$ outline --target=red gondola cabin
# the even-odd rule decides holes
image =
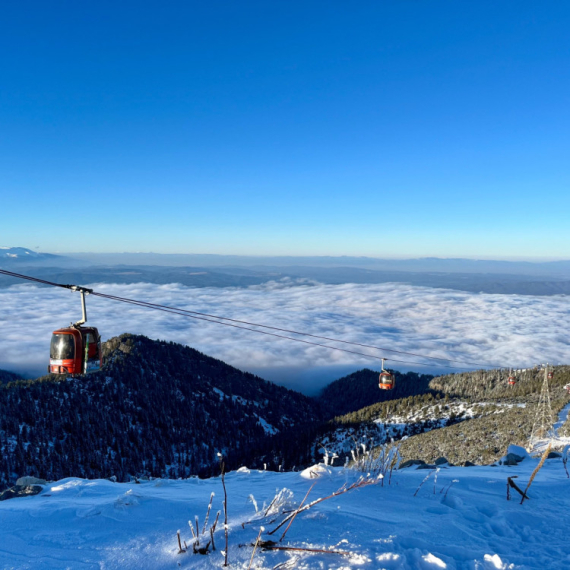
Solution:
[[[384,369],[384,363],[385,359],[382,359],[382,371],[379,376],[379,389],[390,390],[395,387],[395,376]]]
[[[50,363],[48,367],[48,372],[54,374],[84,374],[100,370],[102,366],[101,338],[96,327],[82,327],[87,320],[85,296],[94,292],[90,289],[74,285],[65,286],[74,291],[79,291],[81,295],[82,309],[82,319],[71,325],[57,330],[52,335],[50,350]]]
[[[51,339],[49,372],[53,374],[84,374],[100,370],[102,366],[101,340],[97,329],[93,327],[72,327],[60,329],[54,332]]]
[[[516,384],[516,377],[512,376],[509,376],[508,379],[508,385],[513,386]]]
[[[379,388],[381,389],[390,390],[394,388],[395,382],[394,375],[385,371],[379,374]]]

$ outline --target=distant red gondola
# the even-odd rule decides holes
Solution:
[[[509,375],[507,381],[507,382],[509,386],[513,386],[515,385],[517,381],[516,376],[512,374],[512,370],[509,371]]]
[[[386,390],[392,390],[395,386],[395,376],[384,369],[384,363],[385,359],[382,359],[382,371],[379,376],[379,388]]]
[[[100,370],[102,366],[101,338],[96,327],[82,327],[87,320],[85,301],[85,294],[90,294],[92,290],[72,285],[71,289],[81,292],[83,316],[81,320],[69,326],[53,331],[50,348],[50,363],[48,367],[48,372],[54,374],[84,374]]]

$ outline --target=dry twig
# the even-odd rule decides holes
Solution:
[[[527,492],[531,485],[535,477],[538,472],[542,467],[551,449],[551,444],[549,443],[539,463],[532,473],[529,481],[526,488],[520,504],[523,504],[525,498],[527,498]]]
[[[283,521],[274,529],[268,533],[269,535],[273,534],[294,516],[301,512],[303,512],[324,501],[343,494],[353,490],[378,483],[379,479],[376,479],[360,477],[356,482],[349,486],[344,485],[337,491],[327,496],[319,498],[287,515]]]
[[[415,493],[414,492],[414,497],[415,497],[421,488],[427,480],[428,480],[432,473],[436,472],[436,469],[430,471],[429,472],[426,476],[422,481],[418,487]]]
[[[253,560],[255,554],[261,535],[261,533],[265,530],[263,526],[261,526],[259,532],[258,536],[256,540],[248,568],[247,570],[250,570]]]
[[[291,518],[289,523],[287,527],[283,533],[280,539],[281,543],[285,537],[286,534],[297,515],[300,511],[302,507],[310,493],[315,484],[316,483],[313,483],[307,492],[299,507],[295,512]]]
[[[227,498],[227,492],[225,482],[225,464],[222,456],[220,452],[218,455],[220,459],[221,475],[222,482],[224,493],[224,500],[223,504],[225,521],[224,520],[225,540],[225,554],[224,566],[227,567],[228,565],[228,531]]]
[[[507,477],[507,500],[510,500],[510,488],[515,489],[523,498],[529,498],[516,484],[513,480],[514,479],[518,477],[518,476]]]
[[[264,550],[296,551],[304,552],[335,554],[348,556],[352,553],[345,551],[319,549],[299,547],[287,546],[281,546],[277,545],[272,541],[267,541],[266,543],[262,542],[258,546]]]
[[[177,536],[179,548],[179,550],[178,554],[181,554],[186,552],[186,550],[182,547],[180,535],[180,530],[177,531]]]

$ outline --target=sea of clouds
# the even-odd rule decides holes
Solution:
[[[246,288],[190,288],[178,284],[160,285],[144,283],[132,285],[96,284],[90,285],[99,292],[357,342],[481,364],[526,367],[540,362],[570,363],[570,298],[563,296],[544,297],[480,294],[405,285],[400,283],[328,285],[285,281]],[[379,358],[383,356],[410,362],[405,364],[388,361],[387,365],[393,368],[438,373],[447,371],[443,366],[432,368],[422,367],[419,359],[390,353],[354,348],[375,355],[372,359],[261,335],[256,333],[89,296],[87,300],[89,323],[98,327],[104,340],[124,332],[144,334],[152,338],[170,340],[188,345],[239,368],[311,393],[324,383],[363,366],[379,369]],[[81,318],[79,294],[64,290],[23,284],[0,290],[0,368],[31,375],[44,374],[47,368],[51,331]]]

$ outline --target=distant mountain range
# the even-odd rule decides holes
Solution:
[[[79,253],[65,256],[34,252],[25,248],[14,247],[0,249],[0,267],[31,274],[44,279],[64,283],[86,284],[91,283],[130,283],[145,282],[158,284],[177,283],[193,287],[246,287],[271,281],[288,280],[295,284],[296,280],[314,281],[326,284],[343,284],[347,283],[370,284],[397,282],[420,286],[452,289],[478,293],[544,295],[570,294],[570,261],[530,262],[433,258],[392,260],[358,257],[258,257],[138,253],[108,254]],[[0,276],[0,287],[6,287],[17,282],[12,278]]]
[[[519,261],[429,257],[409,259],[388,259],[352,256],[254,256],[195,254],[172,254],[144,253],[74,253],[68,255],[78,261],[87,262],[93,265],[137,265],[186,266],[233,269],[238,268],[247,268],[254,270],[272,271],[303,267],[324,268],[357,268],[375,271],[404,272],[468,273],[483,274],[487,273],[500,274],[570,277],[570,260],[550,261]]]
[[[13,262],[36,263],[40,261],[50,260],[55,262],[59,259],[64,259],[60,256],[47,253],[41,253],[22,247],[12,247],[0,246],[0,262],[6,263],[7,262]]]

